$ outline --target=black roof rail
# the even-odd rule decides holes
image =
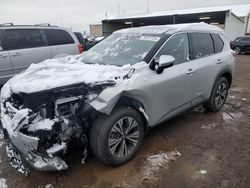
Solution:
[[[0,24],[0,26],[14,26],[14,24],[12,23],[2,23],[4,24]]]

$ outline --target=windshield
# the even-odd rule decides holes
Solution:
[[[143,60],[143,59],[160,38],[160,36],[155,35],[151,35],[120,33],[114,33],[83,54],[81,57],[82,62],[86,63],[109,64],[113,65],[122,66],[126,64],[130,64],[132,65]]]

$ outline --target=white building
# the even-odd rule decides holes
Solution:
[[[121,15],[110,17],[102,21],[103,36],[106,36],[110,34],[114,31],[119,29],[131,27],[136,27],[148,25],[157,25],[174,24],[185,23],[204,22],[218,26],[225,30],[226,35],[229,40],[233,40],[237,37],[241,36],[250,35],[250,21],[249,17],[250,9],[250,4],[243,4],[239,5],[234,5],[222,6],[210,7],[187,9],[177,10],[173,10],[161,12],[154,12],[143,14],[125,15]]]

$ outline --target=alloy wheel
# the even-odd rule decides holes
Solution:
[[[139,126],[135,119],[131,117],[123,117],[115,123],[110,132],[108,142],[109,150],[112,155],[117,158],[123,158],[132,153],[137,145],[139,138],[139,134],[140,134],[139,130]]]
[[[226,99],[227,95],[227,87],[226,83],[221,83],[218,87],[216,92],[215,99],[215,106],[216,104],[217,108],[221,108],[221,107],[224,103]]]

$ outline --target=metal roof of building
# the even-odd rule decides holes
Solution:
[[[152,17],[165,16],[178,15],[201,13],[215,12],[226,11],[230,10],[233,13],[237,16],[240,17],[244,17],[248,15],[250,11],[250,4],[239,4],[241,5],[237,5],[217,6],[209,7],[195,8],[187,9],[173,10],[157,12],[150,12],[142,14],[128,14],[112,16],[109,17],[105,20],[119,20],[124,19],[143,18]]]

